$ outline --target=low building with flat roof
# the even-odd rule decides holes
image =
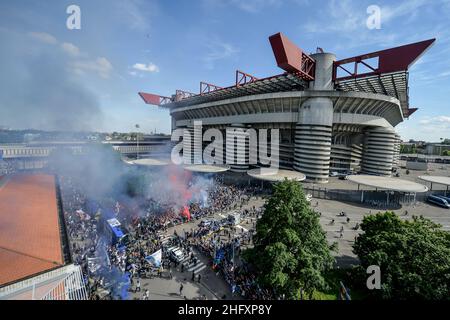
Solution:
[[[17,175],[7,178],[0,189],[0,287],[27,277],[65,265],[61,238],[55,179],[52,175],[35,174],[33,175]]]

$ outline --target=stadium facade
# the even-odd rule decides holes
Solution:
[[[355,171],[376,175],[389,176],[399,163],[400,138],[394,128],[417,110],[409,106],[408,76],[411,65],[434,43],[433,39],[345,59],[337,60],[335,55],[318,48],[316,53],[307,55],[283,34],[279,33],[268,37],[278,66],[285,71],[281,74],[261,79],[237,70],[235,84],[225,88],[203,82],[199,83],[201,91],[197,94],[179,90],[169,97],[140,92],[141,96],[146,103],[170,109],[173,130],[182,128],[193,133],[194,122],[201,121],[203,131],[212,128],[222,130],[225,137],[227,128],[279,129],[279,154],[280,168],[299,171],[305,174],[308,180],[320,183],[327,183],[330,171],[346,172]],[[241,131],[245,139],[238,140],[238,147],[252,150],[246,131]],[[232,170],[241,172],[260,165],[247,163],[231,166]],[[226,143],[236,143],[234,139],[224,139]],[[194,136],[192,142],[201,138]]]

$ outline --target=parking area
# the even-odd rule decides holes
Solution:
[[[323,228],[327,234],[327,238],[330,243],[334,242],[338,242],[338,252],[336,256],[338,264],[344,266],[356,262],[352,249],[355,238],[361,230],[355,230],[355,226],[361,223],[364,216],[370,215],[385,210],[381,210],[354,203],[347,203],[338,201],[319,199],[313,199],[312,204],[315,210],[321,213],[320,221]],[[443,230],[450,231],[450,210],[422,202],[417,202],[416,205],[406,207],[396,210],[389,210],[396,213],[401,219],[410,220],[414,216],[422,216],[442,225]],[[340,216],[341,211],[345,213],[345,216]]]

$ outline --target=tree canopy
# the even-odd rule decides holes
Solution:
[[[440,226],[427,219],[414,217],[413,221],[403,221],[391,211],[365,217],[361,225],[364,233],[357,238],[354,247],[354,251],[358,256],[364,269],[371,265],[379,265],[381,272],[381,289],[370,291],[376,297],[386,299],[428,299],[433,300],[450,299],[450,234],[442,230]]]
[[[263,216],[256,224],[256,234],[254,238],[254,247],[244,252],[244,257],[255,269],[257,276],[258,283],[263,286],[273,288],[277,295],[284,295],[289,299],[297,299],[301,297],[301,291],[310,298],[315,290],[325,289],[326,285],[324,273],[331,268],[334,260],[331,255],[326,236],[319,223],[319,215],[311,208],[309,203],[306,199],[302,188],[298,182],[286,180],[275,185],[273,194],[266,204]]]

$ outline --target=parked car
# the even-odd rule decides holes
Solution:
[[[446,201],[447,201],[447,202],[450,206],[450,197],[448,197],[440,195],[433,195],[436,196]]]
[[[448,202],[442,198],[437,196],[431,195],[427,197],[427,202],[434,204],[441,207],[449,209],[450,207],[450,206],[449,202]]]
[[[183,251],[178,247],[172,247],[168,249],[168,251],[170,259],[179,263],[185,258]]]

